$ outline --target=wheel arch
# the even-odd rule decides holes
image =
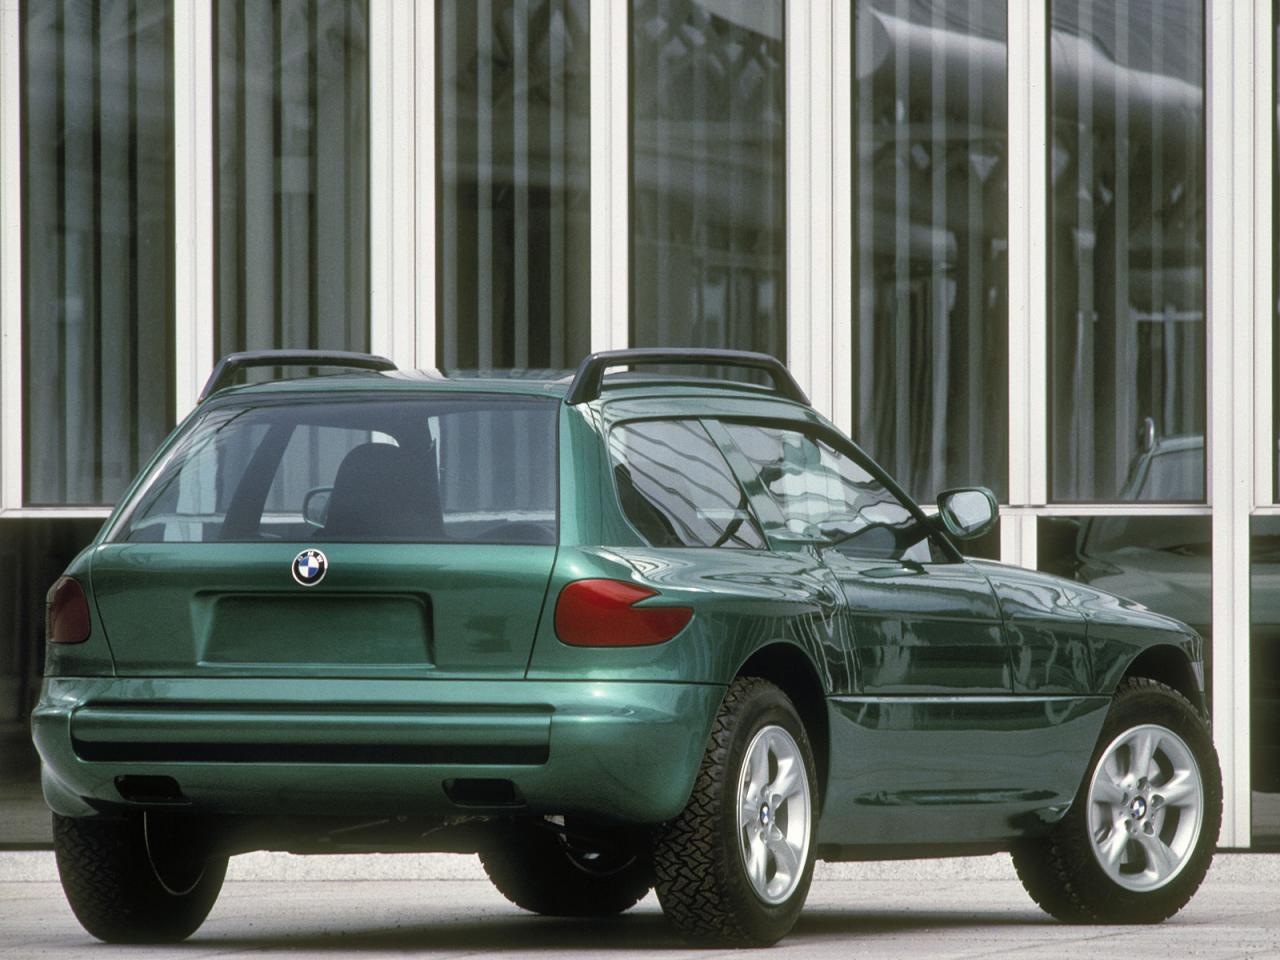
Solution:
[[[818,782],[819,809],[824,808],[830,761],[830,732],[826,704],[826,692],[812,659],[803,649],[791,643],[778,641],[756,649],[737,670],[735,677],[758,677],[769,681],[779,687],[790,699],[798,712],[813,749]]]
[[[1199,711],[1204,712],[1206,705],[1200,682],[1190,658],[1185,651],[1174,645],[1161,643],[1148,647],[1140,652],[1129,663],[1119,681],[1137,677],[1159,681],[1178,691]]]

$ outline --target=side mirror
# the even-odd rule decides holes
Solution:
[[[943,492],[938,497],[939,516],[946,531],[954,537],[961,540],[975,539],[992,529],[998,516],[998,505],[993,493],[985,487],[951,489]]]
[[[308,524],[316,528],[323,528],[326,522],[332,486],[320,486],[310,489],[304,496],[302,510],[303,519]]]

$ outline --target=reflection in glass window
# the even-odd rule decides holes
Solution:
[[[588,0],[437,0],[437,74],[439,190],[437,339],[444,368],[561,368],[576,364],[590,349],[589,37]]]
[[[219,356],[237,350],[279,348],[367,349],[369,308],[368,99],[368,4],[360,0],[215,0],[216,347]]]
[[[1051,0],[1051,83],[1052,87],[1050,325],[1051,498],[1060,501],[1135,499],[1198,501],[1205,497],[1204,467],[1157,486],[1138,487],[1130,484],[1139,458],[1156,443],[1179,441],[1203,444],[1206,420],[1204,11],[1202,0]]]
[[[1252,825],[1253,842],[1275,846],[1280,843],[1280,517],[1255,517],[1250,520],[1251,546],[1250,565],[1251,585],[1251,641],[1250,645]]]
[[[98,4],[55,0],[21,4],[21,66],[22,218],[25,498],[29,504],[102,504],[114,502],[173,422],[173,113],[172,8],[168,0],[104,0]]]
[[[0,616],[0,690],[0,723],[10,731],[0,743],[0,844],[51,845],[50,821],[41,793],[41,763],[29,735],[15,735],[19,730],[25,732],[40,692],[45,653],[45,610],[34,598],[41,598],[75,556],[92,540],[101,524],[98,519],[41,518],[0,519]]]
[[[762,351],[786,360],[785,285],[785,72],[782,0],[727,3],[717,0],[631,0],[631,340],[634,345],[729,347]]]
[[[630,423],[613,429],[609,435],[609,446],[617,490],[626,517],[650,545],[657,547],[732,547],[765,548],[764,540],[751,515],[745,493],[740,488],[721,452],[698,421],[697,420]]]
[[[840,551],[851,556],[929,561],[932,555],[926,532],[911,512],[865,468],[822,441],[798,431],[742,424],[725,424],[736,446],[754,467],[764,487],[781,512],[783,527],[780,534],[808,540],[838,542]]]
[[[1108,516],[1084,517],[1041,517],[1037,524],[1038,568],[1086,584],[1143,604],[1153,610],[1180,619],[1207,637],[1211,626],[1211,518],[1207,516]]]
[[[978,484],[990,487],[1001,501],[1007,497],[1007,203],[1006,2],[999,0],[857,0],[854,34],[854,209],[853,408],[854,436],[915,498],[930,502],[944,488]]]

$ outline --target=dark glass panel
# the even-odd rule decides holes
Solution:
[[[751,349],[786,359],[785,70],[782,0],[730,4],[714,0],[631,0],[631,343],[641,346],[700,346]]]
[[[24,377],[25,501],[34,505],[113,503],[167,432],[174,419],[173,303],[174,288],[172,8],[166,0],[108,0],[98,3],[52,0],[21,5],[23,348]]]
[[[1206,419],[1206,218],[1204,9],[1201,0],[1051,0],[1051,90],[1050,435],[1050,493],[1053,501],[1203,501],[1205,494],[1203,447]],[[1199,445],[1200,459],[1159,484],[1143,486],[1138,479],[1142,456],[1167,444]]]
[[[990,487],[1003,502],[1007,497],[1008,177],[1006,0],[857,0],[854,34],[854,199],[853,434],[914,497],[929,503],[944,488],[979,484]]]
[[[216,349],[219,355],[246,349],[293,348],[367,349],[369,316],[368,0],[215,0]],[[260,371],[255,380],[273,372]]]
[[[1140,516],[1040,517],[1037,524],[1039,569],[1078,581],[1143,604],[1155,611],[1184,621],[1208,639],[1211,623],[1211,517],[1201,516]]]
[[[100,520],[48,519],[0,519],[0,844],[51,843],[49,812],[40,793],[39,762],[30,738],[29,716],[37,701],[44,662],[45,593],[79,551],[91,541],[100,526]]]
[[[1251,638],[1250,643],[1250,706],[1252,806],[1252,836],[1254,844],[1274,848],[1280,846],[1280,517],[1252,517],[1250,523]]]
[[[576,364],[590,349],[590,216],[589,45],[587,0],[438,0],[437,11],[438,184],[440,208],[437,226],[438,286],[437,333],[441,363],[446,368],[562,368]]]

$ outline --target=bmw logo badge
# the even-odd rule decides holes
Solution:
[[[328,562],[324,553],[315,549],[307,549],[298,554],[293,561],[291,568],[293,577],[298,584],[305,586],[312,586],[318,584],[324,577],[327,571]]]

